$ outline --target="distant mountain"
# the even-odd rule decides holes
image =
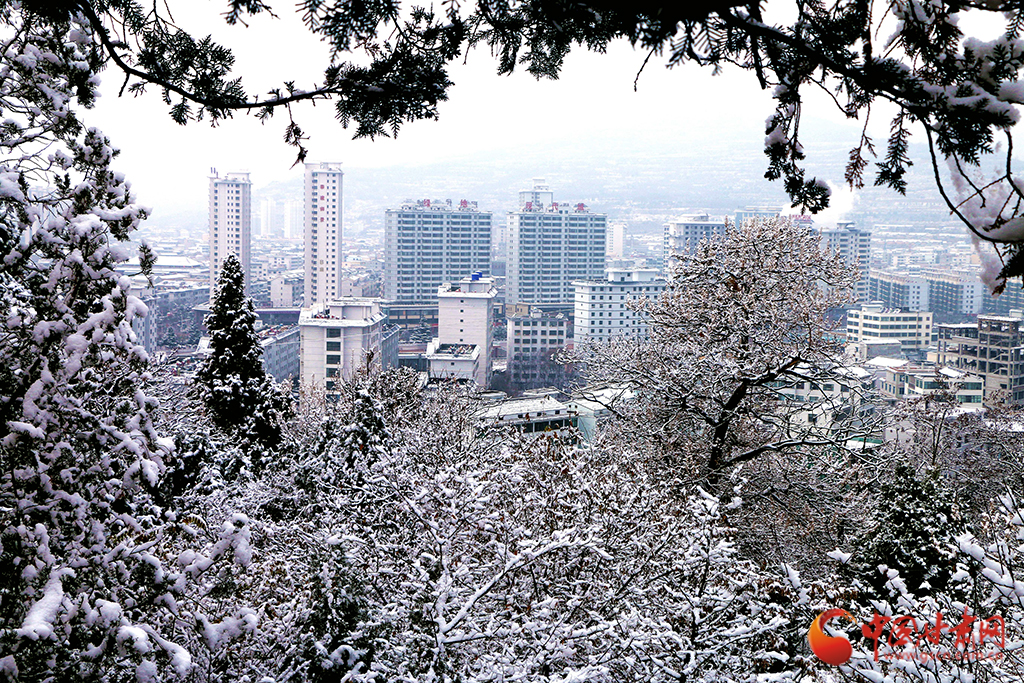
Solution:
[[[344,181],[345,217],[349,236],[382,229],[384,211],[408,199],[478,200],[481,208],[501,214],[516,207],[517,192],[530,186],[534,177],[544,177],[558,201],[587,203],[591,209],[608,213],[612,219],[632,220],[649,213],[657,219],[699,209],[726,214],[748,205],[789,206],[781,185],[763,179],[766,163],[759,136],[748,130],[730,130],[700,138],[700,131],[621,131],[587,145],[564,143],[537,145],[486,153],[468,152],[456,159],[382,168],[347,167]],[[885,188],[866,187],[845,200],[848,205],[842,218],[864,225],[897,224],[917,227],[955,225],[936,190],[925,146],[917,143],[910,148],[915,164],[909,171],[906,197]],[[848,154],[856,135],[836,135],[835,126],[809,123],[804,138],[809,172],[841,185]],[[166,216],[156,209],[149,225],[191,225],[201,233],[206,227],[205,197],[197,197],[195,206]],[[254,189],[254,217],[263,198],[301,200],[302,178],[296,177]],[[865,180],[873,181],[873,167]]]

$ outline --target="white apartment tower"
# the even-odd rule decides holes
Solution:
[[[616,337],[642,337],[648,334],[648,322],[646,316],[629,308],[628,303],[642,298],[657,299],[664,290],[666,281],[658,276],[658,271],[653,269],[608,269],[605,279],[574,282],[575,293],[574,312],[574,336],[577,341],[587,340],[607,343]]]
[[[574,299],[574,280],[600,279],[604,275],[607,232],[607,215],[589,212],[584,204],[563,204],[553,201],[553,194],[543,181],[536,180],[533,190],[520,192],[520,211],[508,213],[507,302],[538,304],[571,303]]]
[[[492,370],[491,349],[493,342],[494,312],[494,300],[498,293],[492,278],[483,276],[479,271],[457,282],[443,284],[438,289],[438,336],[428,346],[426,356],[430,363],[430,376],[474,380],[480,388],[486,388],[491,378]]]
[[[227,173],[224,178],[219,177],[215,169],[210,177],[209,194],[209,218],[210,292],[214,292],[224,259],[230,254],[235,254],[240,261],[245,278],[245,285],[247,290],[251,283],[250,255],[251,243],[251,183],[247,172]]]
[[[386,210],[385,222],[384,298],[393,301],[426,303],[436,301],[439,287],[445,283],[456,282],[475,272],[490,272],[492,212],[478,211],[478,202],[463,200],[455,207],[450,199],[445,201],[429,200],[403,203],[400,209]]]
[[[343,263],[343,200],[342,196],[343,176],[340,163],[320,162],[305,164],[304,204],[304,258],[305,268],[304,291],[305,306],[310,307],[325,304],[342,296]]]

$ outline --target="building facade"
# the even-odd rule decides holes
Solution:
[[[305,282],[304,272],[296,271],[278,274],[270,280],[270,293],[271,305],[275,307],[290,307],[302,305]]]
[[[404,203],[400,209],[387,210],[385,216],[384,298],[391,302],[436,303],[439,286],[447,282],[456,282],[474,272],[489,273],[490,267],[492,212],[479,211],[477,203],[463,200],[455,207],[450,199],[444,202],[427,200]]]
[[[300,373],[300,327],[293,325],[288,326],[274,326],[259,330],[260,343],[263,350],[263,362],[266,372],[278,382],[298,378]]]
[[[981,376],[984,381],[984,401],[988,404],[1004,402],[1016,405],[1024,404],[1024,313],[1015,309],[1010,316],[979,315],[976,324],[938,324],[937,363]]]
[[[868,280],[868,296],[870,302],[880,302],[889,308],[914,311],[930,311],[929,298],[930,289],[929,282],[921,276],[900,274],[889,271],[878,270],[870,272]]]
[[[344,259],[343,206],[343,174],[340,163],[305,163],[304,184],[304,203],[303,226],[305,275],[304,280],[304,299],[306,307],[321,306],[342,296],[342,286]]]
[[[960,322],[966,317],[977,315],[982,312],[986,298],[986,289],[976,272],[958,272],[946,270],[922,270],[920,276],[928,283],[929,301],[927,310],[931,310],[940,322]],[[1005,313],[1010,311],[1006,308]]]
[[[855,294],[858,302],[864,302],[869,300],[869,287],[871,248],[871,235],[869,231],[858,228],[851,222],[838,222],[836,228],[825,228],[819,230],[822,240],[823,249],[838,253],[847,264],[857,266],[859,273],[859,279],[855,287]]]
[[[663,241],[664,255],[663,265],[667,270],[672,264],[672,255],[691,252],[702,240],[709,240],[725,235],[727,220],[725,216],[713,216],[705,213],[684,216],[679,219],[664,224],[664,237]]]
[[[763,207],[749,206],[735,212],[735,225],[741,227],[747,222],[758,218],[767,219],[776,218],[780,216],[781,212],[781,207]]]
[[[933,316],[931,312],[917,311],[904,311],[899,309],[887,308],[880,302],[873,302],[847,311],[847,341],[852,344],[872,339],[889,340],[899,340],[904,351],[920,351],[931,345]]]
[[[520,211],[508,213],[508,244],[506,301],[513,303],[546,304],[572,303],[574,294],[573,281],[599,279],[604,273],[607,235],[607,215],[590,212],[584,204],[560,204],[553,200],[553,194],[547,186],[537,183],[532,190],[520,192]]]
[[[909,366],[886,368],[880,382],[879,393],[889,404],[904,400],[925,398],[943,389],[952,392],[957,403],[968,405],[981,405],[983,401],[983,393],[984,379],[980,376],[952,368],[933,366]]]
[[[554,362],[553,356],[566,347],[571,326],[570,318],[561,314],[545,314],[539,309],[534,308],[525,315],[507,316],[508,372],[510,384],[516,390],[553,386],[560,388],[566,377],[566,366]]]
[[[476,272],[455,283],[447,283],[438,288],[438,335],[428,346],[426,356],[430,364],[431,377],[447,377],[466,380],[471,379],[482,389],[488,386],[492,373],[491,349],[493,342],[494,314],[494,302],[497,292],[493,279]]]
[[[299,318],[300,340],[300,373],[304,384],[323,385],[329,394],[338,390],[338,383],[349,378],[368,362],[380,364],[382,357],[382,342],[385,335],[385,316],[381,311],[379,301],[374,299],[340,299],[318,307],[303,309]]]
[[[632,270],[618,269],[608,269],[605,279],[574,282],[575,294],[574,319],[574,338],[578,341],[586,340],[606,342],[616,337],[631,336],[646,336],[648,327],[646,316],[628,307],[630,302],[643,298],[657,299],[665,288],[666,281],[658,276],[658,271],[651,269]]]
[[[251,184],[248,172],[227,173],[222,179],[215,170],[209,179],[209,222],[208,226],[210,265],[209,273],[211,293],[214,289],[224,260],[231,254],[235,254],[239,260],[245,280],[245,286],[248,290],[251,282]]]

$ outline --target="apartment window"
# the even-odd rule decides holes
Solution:
[[[326,338],[341,338],[341,330],[336,328],[328,328],[326,331]]]
[[[326,355],[326,365],[340,365],[340,355]]]
[[[327,342],[327,346],[326,350],[330,352],[330,351],[334,351],[341,352],[341,347],[340,342]]]

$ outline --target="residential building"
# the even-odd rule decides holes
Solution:
[[[290,200],[283,203],[283,238],[287,240],[294,240],[303,238],[303,203],[295,200]]]
[[[757,207],[751,206],[740,210],[735,213],[735,225],[740,226],[749,221],[758,218],[776,218],[780,216],[781,212],[781,207]]]
[[[479,210],[477,202],[462,200],[457,206],[450,200],[425,200],[403,203],[400,209],[390,209],[385,212],[384,263],[384,297],[388,302],[436,304],[438,289],[444,283],[455,282],[474,272],[489,273],[493,213]]]
[[[991,296],[988,292],[986,287],[982,284],[983,313],[987,315],[1009,316],[1013,310],[1024,310],[1024,288],[1016,281],[1009,281],[1003,292],[997,297]]]
[[[838,222],[835,228],[825,228],[819,230],[822,240],[822,247],[827,250],[838,253],[847,264],[857,266],[859,273],[859,279],[855,287],[855,294],[858,302],[864,302],[869,300],[869,287],[871,244],[871,235],[869,231],[858,228],[851,222]]]
[[[270,280],[270,295],[272,307],[286,307],[301,306],[302,302],[305,283],[305,273],[301,271],[292,271],[278,274]]]
[[[872,302],[847,311],[847,341],[852,344],[871,339],[899,340],[904,351],[919,351],[929,347],[932,339],[932,313],[921,311],[904,311],[899,309],[887,308],[880,302]]]
[[[665,288],[666,281],[658,276],[658,271],[653,269],[609,269],[604,279],[573,282],[575,290],[574,325],[574,338],[578,341],[586,340],[606,342],[615,337],[630,336],[645,336],[647,332],[647,319],[643,314],[630,308],[630,303],[643,298],[656,299]]]
[[[305,163],[304,186],[304,299],[306,307],[321,306],[342,296],[342,286],[344,255],[343,224],[343,174],[340,163]]]
[[[880,302],[889,308],[912,311],[930,311],[929,301],[930,285],[928,280],[918,275],[901,274],[890,271],[878,270],[870,272],[868,279],[868,297],[871,302]]]
[[[600,278],[604,272],[606,251],[607,215],[590,212],[583,203],[563,204],[553,201],[553,194],[546,185],[538,181],[532,190],[520,192],[520,210],[508,213],[508,243],[506,301],[514,303],[545,304],[572,303],[574,294],[573,281]]]
[[[666,269],[672,265],[672,255],[686,253],[694,249],[701,241],[723,236],[726,231],[727,218],[723,216],[715,216],[705,213],[701,213],[682,217],[664,224],[664,256],[663,265]]]
[[[209,274],[211,291],[214,290],[224,260],[232,253],[239,258],[247,289],[250,285],[251,279],[251,183],[248,172],[227,173],[224,178],[219,177],[215,169],[209,179],[209,223],[208,228],[210,263]]]
[[[464,380],[473,380],[482,389],[487,387],[492,373],[491,348],[493,343],[494,309],[493,302],[497,294],[493,279],[476,272],[455,283],[445,283],[438,288],[438,335],[428,346],[426,356],[430,364],[430,377],[451,377]]]
[[[278,382],[298,378],[300,373],[300,328],[295,325],[265,327],[261,328],[258,332],[259,339],[263,352],[263,362],[266,372]]]
[[[942,389],[952,391],[958,404],[982,406],[984,391],[984,380],[981,376],[953,368],[929,365],[908,365],[886,368],[880,383],[879,393],[883,399],[890,403],[929,396]]]
[[[303,383],[313,385],[323,384],[329,393],[337,391],[337,382],[347,379],[368,362],[380,364],[382,357],[382,344],[385,333],[385,316],[381,310],[379,300],[362,298],[343,298],[315,308],[302,309],[299,317],[300,339],[300,372]]]
[[[957,271],[931,268],[921,269],[919,277],[928,283],[928,305],[924,310],[931,310],[935,315],[937,321],[946,322],[963,322],[965,318],[981,313],[987,297],[987,291],[976,271]],[[1008,314],[1010,308],[1004,308],[1002,314]]]
[[[564,384],[567,374],[566,366],[554,361],[553,356],[566,347],[571,326],[571,318],[562,314],[546,314],[537,308],[532,308],[527,315],[507,316],[508,375],[511,387],[518,391],[534,388],[552,386],[560,387]]]
[[[621,223],[611,225],[607,232],[608,244],[606,250],[607,256],[615,258],[622,258],[625,252],[626,234],[626,225]]]
[[[1009,316],[979,315],[976,324],[937,324],[938,337],[936,359],[939,364],[975,374],[984,379],[984,402],[989,405],[1004,402],[1016,405],[1024,404],[1024,312],[1014,309]]]
[[[860,366],[834,367],[822,376],[816,378],[816,372],[809,368],[805,371],[807,379],[796,381],[777,381],[779,403],[787,420],[795,428],[821,434],[833,434],[846,431],[861,421],[859,417],[864,407],[865,399],[874,393],[875,380],[872,372]]]

